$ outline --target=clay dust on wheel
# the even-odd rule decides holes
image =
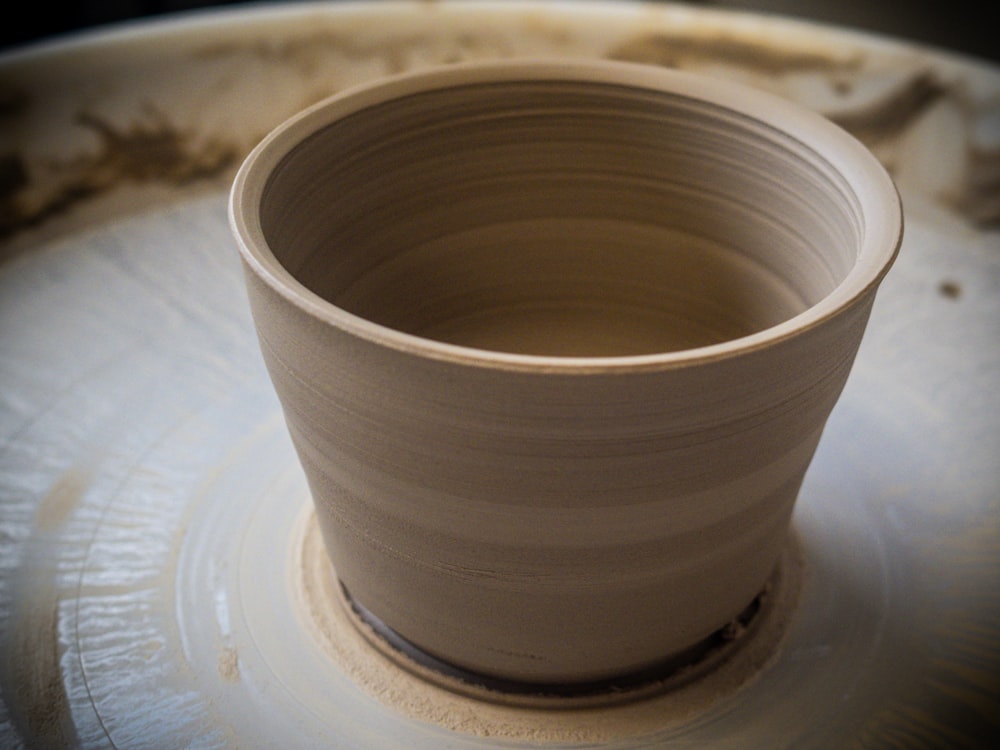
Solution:
[[[321,650],[360,689],[401,714],[455,731],[516,741],[545,742],[609,741],[659,732],[689,723],[749,685],[778,658],[783,639],[793,619],[803,576],[803,559],[794,533],[752,615],[729,627],[725,637],[693,663],[622,690],[596,691],[575,696],[532,695],[526,692],[501,692],[428,667],[396,649],[361,619],[345,598],[324,549],[314,513],[309,512],[301,523],[291,551],[302,563],[292,567],[300,575],[292,584],[302,623]]]

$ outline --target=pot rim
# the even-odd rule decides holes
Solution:
[[[868,148],[847,131],[819,113],[770,92],[712,76],[630,62],[584,59],[518,59],[455,63],[391,75],[347,88],[310,106],[278,125],[247,154],[232,183],[228,205],[229,223],[243,261],[255,275],[288,302],[319,321],[370,342],[416,356],[481,367],[565,374],[633,372],[685,367],[742,355],[784,342],[834,318],[874,292],[895,261],[904,235],[901,198],[893,179]],[[260,223],[259,207],[271,173],[290,152],[309,136],[351,114],[395,98],[424,91],[475,84],[517,81],[567,81],[603,83],[655,90],[719,106],[773,128],[813,151],[844,177],[856,200],[862,233],[858,258],[843,280],[819,301],[783,322],[748,335],[712,345],[641,355],[571,357],[503,352],[447,343],[400,331],[349,312],[314,293],[282,266],[269,247]]]

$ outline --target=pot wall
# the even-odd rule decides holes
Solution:
[[[547,682],[597,679],[649,665],[708,636],[747,606],[765,583],[783,544],[793,503],[826,421],[848,376],[869,313],[874,290],[842,315],[752,353],[692,365],[602,372],[530,372],[420,356],[363,339],[312,318],[248,272],[247,282],[261,346],[314,497],[321,528],[337,574],[355,599],[417,646],[467,669],[514,679]]]

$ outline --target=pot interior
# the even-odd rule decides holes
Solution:
[[[844,181],[816,151],[763,122],[707,102],[671,93],[597,82],[536,80],[470,84],[409,94],[356,111],[322,128],[292,149],[270,176],[260,207],[264,237],[279,262],[305,287],[343,310],[392,329],[443,342],[496,351],[554,356],[620,356],[660,353],[710,345],[752,334],[787,320],[827,296],[845,277],[857,258],[861,229],[856,200]]]

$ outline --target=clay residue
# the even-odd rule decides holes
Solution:
[[[945,146],[935,139],[941,136],[963,139],[964,156],[959,177],[948,188],[934,188],[932,197],[965,218],[976,227],[987,230],[1000,226],[1000,148],[976,144],[974,134],[978,122],[996,115],[988,111],[989,103],[976,102],[959,82],[950,82],[928,69],[916,72],[887,94],[863,107],[843,112],[826,113],[829,118],[850,132],[869,147],[892,173],[905,172],[906,164],[897,148],[924,118],[939,106],[945,103],[953,109],[959,131],[922,137],[921,148],[932,154],[934,149]]]
[[[87,469],[73,468],[64,473],[37,505],[35,515],[35,527],[40,532],[49,532],[59,527],[67,520],[78,501],[83,495],[90,483],[91,475]]]
[[[49,576],[37,575],[11,599],[15,604],[0,655],[0,684],[3,690],[3,698],[19,735],[30,747],[49,748],[77,747],[76,736],[62,677],[58,631],[58,615],[59,599],[54,580]]]
[[[16,154],[0,154],[0,239],[22,223],[22,216],[18,204],[18,194],[30,184],[28,169],[24,159]]]
[[[843,113],[830,113],[829,117],[869,146],[876,147],[886,141],[897,138],[910,127],[927,111],[930,106],[949,93],[949,87],[930,71],[919,71],[886,96],[863,108]]]
[[[510,43],[500,35],[487,31],[458,33],[453,35],[432,35],[424,33],[407,33],[367,39],[362,35],[321,28],[307,34],[278,38],[261,38],[257,40],[219,43],[204,47],[197,53],[196,58],[209,59],[247,53],[267,62],[290,66],[307,75],[312,75],[332,56],[341,57],[348,63],[379,61],[388,74],[399,73],[414,67],[414,60],[419,56],[440,63],[455,62],[477,56],[504,57],[514,53]]]
[[[0,241],[26,228],[37,226],[53,216],[67,211],[78,203],[126,182],[142,183],[157,182],[180,186],[219,175],[237,161],[238,149],[214,138],[198,143],[192,133],[178,129],[153,108],[148,107],[146,120],[122,128],[91,112],[79,112],[74,125],[90,130],[99,138],[97,151],[63,164],[44,165],[55,175],[51,185],[36,185],[28,164],[18,153],[0,154]]]
[[[23,90],[14,88],[0,88],[0,119],[16,117],[24,112],[28,109],[30,98]]]
[[[415,34],[396,38],[391,43],[385,40],[375,41],[365,41],[347,33],[325,30],[318,30],[308,34],[283,38],[264,38],[215,43],[205,46],[194,55],[196,59],[210,59],[240,55],[249,55],[267,62],[290,66],[308,75],[315,73],[322,59],[334,53],[351,62],[367,61],[379,57],[391,62],[399,60],[404,51],[424,43],[424,36]],[[390,69],[400,69],[398,63],[390,65]]]
[[[787,547],[767,599],[769,611],[762,611],[751,638],[744,633],[731,634],[740,645],[729,658],[707,674],[671,690],[630,701],[557,707],[546,701],[536,708],[507,704],[494,698],[486,699],[444,688],[420,675],[419,668],[404,669],[363,635],[339,599],[335,578],[324,549],[314,514],[310,516],[295,547],[302,563],[294,591],[311,633],[328,658],[361,689],[395,710],[420,721],[433,723],[454,731],[504,742],[559,743],[597,743],[658,734],[695,719],[749,685],[779,658],[781,646],[792,621],[804,575],[802,553],[795,539]]]
[[[860,77],[878,67],[861,51],[840,55],[801,47],[791,48],[762,39],[746,38],[728,32],[694,36],[682,33],[654,32],[631,37],[613,48],[608,58],[682,69],[721,65],[760,76],[780,90],[782,76],[805,73],[820,75],[829,82],[833,92],[843,100],[852,95]],[[930,67],[920,66],[884,95],[855,107],[825,111],[824,115],[851,133],[874,151],[890,172],[896,173],[900,167],[893,149],[935,105],[946,99],[958,107],[966,124],[965,138],[970,138],[971,129],[983,112],[964,92],[961,82],[947,80]],[[969,144],[964,181],[948,194],[935,197],[979,227],[987,229],[1000,225],[1000,151],[992,147],[986,149]],[[905,65],[913,66],[912,58]]]
[[[59,633],[59,591],[56,579],[57,572],[50,560],[51,547],[58,543],[53,533],[65,523],[90,484],[92,474],[88,468],[73,467],[63,473],[37,505],[34,517],[35,533],[27,543],[26,561],[20,566],[21,577],[12,581],[11,611],[4,640],[0,642],[0,686],[3,702],[9,709],[17,731],[30,747],[51,748],[76,747],[76,736],[62,675]]]
[[[734,35],[720,34],[709,37],[697,37],[656,33],[636,37],[621,44],[609,54],[609,58],[669,67],[686,68],[709,64],[726,65],[768,76],[779,76],[792,73],[818,73],[832,81],[833,90],[841,96],[848,96],[854,87],[850,79],[862,71],[866,57],[861,53],[845,56],[835,56],[818,51],[783,48],[761,40],[745,39]],[[830,118],[870,146],[899,136],[934,102],[950,91],[932,72],[921,70],[888,95],[858,109],[840,113],[829,113]]]
[[[777,75],[792,72],[815,72],[852,71],[860,68],[864,60],[862,54],[834,57],[819,51],[780,48],[765,41],[745,38],[727,32],[701,36],[657,32],[636,36],[615,46],[608,55],[609,59],[680,68],[694,67],[704,64],[723,64],[771,75]]]
[[[240,671],[239,666],[238,653],[235,648],[226,646],[220,651],[217,668],[219,674],[226,682],[238,682],[240,678]]]
[[[987,148],[970,145],[967,150],[965,179],[960,188],[954,195],[945,196],[946,201],[976,224],[985,229],[1000,228],[1000,148]]]
[[[938,291],[940,295],[948,299],[956,300],[961,297],[962,291],[962,287],[957,282],[950,280],[942,280],[938,286]]]

